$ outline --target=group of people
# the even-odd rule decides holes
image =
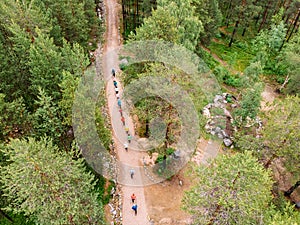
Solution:
[[[127,125],[126,127],[126,123],[125,118],[123,114],[122,105],[122,101],[121,101],[119,92],[118,83],[116,80],[116,73],[114,69],[112,69],[113,82],[115,90],[116,97],[117,99],[117,104],[119,108],[119,113],[120,111],[122,125],[124,126],[125,131],[127,135],[127,141],[124,145],[125,150],[128,151],[128,144],[131,143],[132,137],[129,132],[129,129]]]
[[[127,152],[129,143],[131,143],[132,137],[129,132],[129,129],[125,122],[125,118],[123,114],[122,105],[122,101],[121,101],[119,92],[118,83],[116,80],[116,74],[115,69],[112,69],[113,83],[117,100],[117,105],[118,103],[119,110],[121,117],[121,121],[123,125],[126,128],[124,128],[127,135],[127,142],[124,143],[124,147]],[[134,193],[131,195],[132,207],[132,211],[133,209],[136,216],[137,214],[137,210],[136,197]],[[134,170],[132,169],[131,168],[130,173],[131,179],[133,179],[134,174]]]
[[[131,200],[133,205],[132,206],[133,211],[134,210],[135,215],[137,215],[137,208],[136,199],[136,195],[133,193],[131,196]]]

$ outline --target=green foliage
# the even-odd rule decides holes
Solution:
[[[222,38],[220,41],[216,42],[211,42],[209,46],[209,49],[219,57],[220,59],[225,61],[229,63],[233,68],[234,69],[238,71],[243,71],[247,67],[254,56],[251,49],[249,48],[245,48],[245,45],[234,45],[230,47],[229,48],[226,44],[222,43]]]
[[[97,195],[94,191],[94,178],[90,173],[86,173],[84,168],[83,159],[79,159],[76,161],[71,159],[71,155],[60,153],[57,147],[53,145],[51,140],[45,138],[40,141],[29,138],[28,141],[15,139],[3,150],[2,150],[9,159],[10,164],[1,168],[1,182],[3,185],[3,191],[8,200],[9,204],[5,209],[14,213],[21,213],[32,216],[37,223],[42,224],[103,224],[103,213],[98,201],[96,203]],[[76,151],[72,151],[73,156],[77,154]]]
[[[300,115],[300,98],[297,96],[293,97],[288,97],[282,101],[278,101],[273,104],[273,109],[266,114],[268,121],[263,132],[264,140],[265,144],[269,147],[269,151],[276,156],[284,158],[284,164],[287,170],[292,173],[294,179],[296,180],[299,176],[299,164],[300,160],[299,149],[299,143],[300,135],[299,131],[300,127],[299,121]]]
[[[220,64],[213,56],[203,49],[201,47],[197,46],[196,51],[197,55],[205,62],[208,67],[212,70]]]
[[[23,97],[26,103],[29,103],[32,97],[28,86],[30,86],[30,76],[29,67],[27,63],[29,59],[29,52],[31,40],[30,39],[30,35],[17,24],[13,23],[5,28],[1,29],[0,58],[1,58],[0,63],[1,70],[0,71],[0,90],[6,97],[10,102],[20,97]]]
[[[275,207],[275,206],[269,208],[267,212],[267,216],[265,219],[265,224],[272,225],[284,225],[289,224],[294,225],[298,225],[300,220],[300,215],[298,211],[296,211],[294,206],[284,199],[283,201],[282,199],[282,205],[278,207],[279,206]]]
[[[112,137],[111,131],[110,131],[108,123],[108,118],[107,118],[104,116],[102,111],[105,110],[105,101],[101,101],[100,99],[105,99],[105,94],[103,91],[101,94],[102,98],[99,98],[96,109],[95,116],[96,129],[102,144],[104,145],[105,149],[109,150],[111,145]]]
[[[263,70],[262,66],[260,61],[256,61],[258,62],[253,62],[245,69],[244,74],[242,77],[242,82],[241,80],[242,85],[244,88],[248,87],[252,87],[255,83],[259,82],[259,76],[262,74]]]
[[[5,217],[1,217],[0,215],[0,224],[3,225],[33,225],[37,224],[35,223],[27,217],[21,214],[17,214],[9,213],[7,215],[14,220],[12,221],[14,222],[11,222],[7,219]]]
[[[220,155],[211,162],[210,166],[206,168],[203,166],[193,168],[196,175],[194,185],[190,190],[185,193],[183,200],[183,208],[187,211],[192,214],[195,219],[193,224],[212,224],[216,223],[221,224],[259,224],[259,222],[264,215],[264,211],[270,202],[272,198],[271,194],[272,182],[269,172],[265,170],[249,152],[231,155]]]
[[[282,20],[279,24],[272,24],[270,29],[268,30],[262,30],[254,40],[253,43],[253,49],[256,53],[256,57],[255,57],[254,61],[260,61],[262,66],[262,67],[266,73],[271,74],[277,74],[277,80],[280,80],[280,77],[284,71],[284,69],[282,72],[282,67],[281,67],[277,65],[278,63],[277,59],[280,52],[279,52],[284,41],[286,33],[286,29],[285,25]]]
[[[164,159],[165,154],[167,156],[173,155],[172,154],[174,153],[175,149],[173,148],[168,148],[162,151],[164,152],[163,154],[160,150],[160,154],[159,154],[155,163],[162,163]]]
[[[95,24],[97,24],[96,15],[95,13],[91,13],[95,10],[95,2],[88,0],[81,1],[77,0],[66,1],[68,0],[64,0],[54,1],[46,0],[44,1],[40,1],[44,7],[45,13],[49,15],[53,18],[53,26],[59,28],[60,31],[64,38],[72,43],[79,43],[86,48],[90,33],[92,29],[96,29]]]
[[[54,44],[52,39],[51,39],[46,35],[42,33],[38,28],[36,31],[38,36],[36,37],[35,42],[31,45],[28,66],[29,64],[31,75],[31,88],[34,93],[38,92],[38,89],[41,88],[49,95],[53,96],[55,100],[59,99],[60,97],[59,85],[61,81],[61,65],[62,57],[58,49]]]
[[[217,77],[218,81],[226,84],[230,86],[237,87],[241,86],[241,80],[239,74],[231,74],[224,66],[218,65],[220,66],[215,67],[213,71],[214,75]]]
[[[195,14],[199,19],[202,23],[204,30],[200,35],[200,40],[203,45],[208,45],[213,37],[218,33],[218,28],[222,20],[222,15],[220,10],[219,9],[219,5],[217,0],[192,0],[192,5],[195,6]]]
[[[263,89],[263,85],[261,83],[257,83],[251,88],[246,89],[242,96],[242,100],[240,102],[240,107],[235,110],[233,114],[234,118],[235,118],[235,122],[238,126],[242,126],[247,124],[248,120],[255,119],[258,113],[260,108],[261,94],[261,93]]]
[[[43,31],[43,32],[48,33],[51,29],[51,19],[48,14],[45,14],[39,4],[37,4],[37,1],[23,1],[3,0],[0,4],[0,24],[10,27],[14,23],[18,25],[21,29],[26,31],[30,36],[35,36],[35,30],[37,27]]]
[[[38,109],[34,112],[33,117],[33,122],[32,126],[33,126],[35,132],[34,136],[38,137],[42,137],[47,136],[53,138],[51,139],[55,141],[55,143],[59,143],[60,138],[62,134],[63,127],[60,119],[60,115],[58,106],[53,102],[52,97],[48,96],[42,89],[39,89],[39,92],[38,99],[35,103]]]
[[[140,27],[136,29],[136,34],[131,34],[130,38],[134,40],[163,40],[177,44],[181,44],[190,50],[194,50],[198,40],[200,32],[203,30],[201,21],[194,15],[194,7],[191,6],[191,0],[178,0],[174,1],[166,0],[160,0],[156,3],[158,4],[157,9],[153,10],[151,16],[144,19],[144,24]]]
[[[282,60],[279,64],[283,67],[286,68],[286,75],[290,76],[289,77],[289,80],[285,90],[283,91],[287,94],[293,94],[291,95],[300,94],[300,33],[296,34],[293,39],[289,42],[286,45],[282,55]]]
[[[62,75],[63,75],[62,81],[59,85],[60,88],[62,93],[62,98],[59,103],[59,107],[61,111],[61,115],[63,115],[63,124],[69,126],[73,125],[72,124],[72,109],[74,98],[75,92],[79,82],[79,78],[76,77],[69,72],[67,71],[63,71]]]
[[[4,141],[4,140],[8,142],[9,138],[14,138],[28,135],[30,131],[31,125],[31,117],[29,113],[26,109],[24,102],[22,98],[20,98],[12,102],[7,102],[5,101],[5,97],[4,95],[0,93],[0,139]]]

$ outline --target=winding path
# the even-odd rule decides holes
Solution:
[[[139,161],[142,157],[143,153],[132,151],[130,143],[128,152],[125,151],[124,146],[127,136],[123,125],[122,125],[120,113],[119,114],[117,103],[111,72],[113,67],[117,72],[117,77],[118,87],[120,91],[120,96],[122,96],[122,88],[118,79],[118,67],[119,63],[118,56],[115,50],[120,47],[120,36],[118,27],[119,21],[118,16],[120,7],[117,2],[117,0],[105,0],[106,12],[106,35],[105,33],[106,44],[104,48],[104,55],[102,63],[104,71],[104,76],[107,81],[106,88],[106,94],[109,112],[113,129],[113,140],[114,142],[118,160],[129,167],[118,168],[121,170],[120,173],[123,177],[122,180],[125,184],[121,186],[122,196],[123,196],[122,209],[123,225],[145,225],[149,224],[147,217],[147,207],[143,187],[138,187],[134,186],[135,179],[138,179],[139,171],[136,171],[133,179],[130,178],[129,168],[132,166],[136,167],[140,165]],[[130,196],[135,192],[138,208],[138,212],[136,216],[134,215],[134,211],[131,209],[132,205]],[[134,135],[134,127],[131,119],[125,111],[124,116],[130,133]]]

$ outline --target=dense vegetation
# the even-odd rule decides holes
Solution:
[[[102,203],[107,201],[104,188],[106,181],[86,165],[75,142],[72,127],[72,108],[75,90],[87,67],[92,61],[90,52],[95,49],[103,31],[102,25],[96,13],[99,0],[24,1],[5,0],[0,2],[0,141],[0,166],[1,170],[0,189],[0,224],[104,224]],[[106,127],[106,120],[102,115],[100,110],[106,102],[99,102],[96,114],[98,127],[99,137],[104,139],[107,149],[110,141],[110,132]]]
[[[197,224],[300,224],[299,212],[294,208],[295,191],[300,186],[299,175],[300,157],[299,153],[300,83],[300,34],[299,30],[300,4],[299,0],[196,0],[122,0],[122,31],[125,41],[130,43],[136,40],[163,40],[183,46],[199,55],[215,75],[223,91],[229,92],[239,100],[238,107],[232,111],[235,128],[234,135],[235,148],[216,158],[206,170],[196,166],[193,175],[197,184],[187,192],[182,206],[194,216]],[[100,0],[61,0],[57,1],[41,0],[30,1],[2,0],[0,6],[0,164],[1,171],[0,186],[0,224],[103,224],[102,205],[106,203],[108,197],[104,195],[105,180],[86,165],[75,142],[72,127],[72,107],[76,88],[87,67],[93,60],[90,53],[95,49],[102,33],[102,26],[96,14]],[[150,137],[149,123],[159,115],[166,124],[163,144],[159,146],[160,160],[172,153],[177,142],[181,123],[177,110],[171,104],[155,96],[136,103],[133,113],[138,116],[138,131],[140,136]],[[191,76],[177,68],[159,63],[144,63],[123,66],[123,84],[127,85],[142,77],[163,77],[170,80],[169,85],[179,85],[191,98],[200,117],[200,128],[207,122],[200,112],[208,102],[204,94],[192,80]],[[260,108],[261,94],[266,83],[274,85],[279,97],[267,111],[262,112]],[[99,109],[96,113],[96,121],[99,137],[108,149],[111,141],[110,131],[106,127],[106,120]],[[248,123],[258,116],[263,118],[263,128],[259,139]],[[102,108],[106,103],[99,101],[97,107]],[[279,166],[282,176],[275,176]],[[279,189],[283,183],[289,188]]]
[[[197,53],[214,73],[223,90],[238,98],[238,107],[231,111],[236,129],[233,134],[235,146],[229,153],[220,155],[209,168],[195,168],[194,173],[196,184],[186,195],[183,201],[185,209],[195,216],[195,224],[300,224],[299,212],[293,207],[294,201],[299,201],[299,192],[294,193],[300,185],[299,176],[300,157],[299,152],[299,120],[300,116],[299,105],[300,72],[299,31],[300,0],[283,1],[269,0],[263,1],[251,0],[242,2],[233,0],[224,1],[210,0],[158,0],[153,3],[151,1],[122,1],[127,7],[123,23],[131,22],[132,26],[123,26],[123,34],[128,43],[137,40],[160,40],[172,42],[185,47]],[[153,97],[138,101],[135,105],[133,113],[137,115],[139,120],[138,132],[141,136],[150,137],[149,126],[158,115],[163,119],[166,125],[163,145],[154,150],[165,156],[168,148],[176,146],[179,135],[180,120],[176,111],[170,103],[162,101],[161,97]],[[158,62],[134,64],[122,67],[124,74],[123,80],[125,85],[146,76],[159,76],[167,78],[175,85],[179,84],[188,93],[195,104],[201,120],[200,126],[204,127],[205,121],[201,114],[201,108],[208,102],[187,73]],[[277,93],[278,97],[267,110],[261,111],[261,94],[267,82]],[[140,13],[141,18],[145,17],[142,24],[133,19],[136,15],[127,14],[127,12],[138,12],[139,7],[146,4],[153,8],[150,16]],[[258,137],[254,127],[249,126],[250,121],[255,121],[258,116],[263,118],[263,128]],[[282,176],[289,176],[284,181]]]

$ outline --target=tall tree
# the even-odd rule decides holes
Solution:
[[[195,8],[191,4],[191,0],[186,1],[182,0],[171,1],[169,0],[159,0],[158,2],[157,9],[152,12],[152,16],[149,17],[144,20],[144,24],[136,30],[136,35],[132,35],[131,38],[137,40],[152,40],[158,39],[173,42],[177,44],[181,44],[190,50],[194,50],[198,42],[200,32],[203,30],[202,24],[200,20],[196,17],[194,12]]]
[[[51,139],[55,141],[55,143],[60,143],[60,137],[62,136],[63,128],[60,116],[59,109],[55,102],[53,102],[52,98],[45,93],[40,87],[38,91],[39,92],[37,98],[39,99],[35,101],[35,104],[37,108],[33,115],[33,122],[32,120],[34,131],[34,136],[38,137],[42,137],[47,136],[53,138]],[[61,143],[63,143],[63,140],[61,140]]]
[[[52,18],[55,18],[53,26],[59,26],[64,38],[70,42],[73,43],[77,42],[83,46],[87,46],[88,41],[90,37],[89,36],[91,31],[95,24],[90,24],[91,19],[90,16],[95,17],[96,17],[95,7],[96,8],[95,2],[88,0],[80,1],[82,0],[60,0],[56,1],[46,0],[42,2],[46,11],[45,13],[50,14]],[[93,16],[92,16],[91,11],[95,11],[94,12]]]
[[[53,99],[58,100],[61,96],[58,84],[61,82],[62,76],[61,66],[62,58],[61,54],[59,51],[58,47],[55,46],[52,38],[49,38],[49,36],[44,34],[38,29],[37,30],[38,37],[37,35],[35,41],[32,45],[31,43],[29,60],[28,64],[30,68],[31,76],[31,88],[33,92],[37,93],[39,88],[42,88],[49,96],[53,96]]]
[[[300,162],[299,145],[300,134],[299,133],[300,125],[299,121],[300,115],[300,98],[297,96],[288,96],[287,98],[281,101],[277,101],[273,106],[272,110],[267,112],[267,117],[268,121],[263,131],[263,134],[265,145],[268,146],[269,160],[276,158],[282,158],[286,169],[294,176],[292,181],[296,182],[298,179],[300,174],[299,171]]]
[[[102,207],[97,200],[97,195],[94,191],[93,176],[85,171],[83,159],[73,160],[71,155],[64,154],[60,154],[58,148],[52,144],[51,140],[45,138],[39,141],[29,138],[29,141],[14,139],[5,149],[1,149],[9,159],[9,165],[1,167],[1,176],[0,180],[3,185],[3,190],[10,203],[5,210],[32,216],[38,224],[104,224]]]
[[[250,19],[250,18],[255,16],[257,11],[259,7],[253,4],[254,0],[243,0],[241,5],[239,2],[232,10],[233,10],[233,17],[232,15],[233,20],[235,23],[234,28],[232,32],[231,37],[229,44],[229,46],[230,48],[234,40],[235,35],[240,25],[241,24],[245,26],[249,25]]]
[[[17,24],[13,23],[6,28],[2,27],[1,34],[0,54],[1,59],[0,64],[1,68],[0,75],[0,89],[5,95],[8,100],[12,101],[20,97],[23,97],[27,104],[30,101],[31,95],[29,88],[30,84],[30,73],[28,64],[30,44],[31,44],[31,39],[28,33]]]
[[[195,14],[199,19],[202,22],[204,30],[201,34],[200,36],[200,40],[203,45],[209,45],[209,44],[211,40],[216,34],[220,25],[222,20],[222,16],[221,12],[219,8],[219,5],[217,0],[193,0],[191,5],[195,6]]]
[[[239,153],[232,155],[220,155],[212,162],[208,168],[198,167],[194,168],[195,176],[195,184],[190,190],[185,193],[183,200],[183,205],[184,209],[191,213],[195,219],[194,224],[244,224],[258,224],[264,216],[264,211],[270,202],[272,198],[271,194],[272,182],[269,171],[266,171],[249,152],[244,153]]]
[[[292,40],[288,43],[285,44],[285,48],[283,49],[283,53],[280,58],[280,64],[283,66],[287,67],[287,69],[285,81],[281,87],[285,93],[292,95],[300,94],[300,41],[300,33],[298,33],[298,34],[294,36]]]
[[[23,136],[25,136],[29,134],[31,130],[31,116],[27,110],[25,106],[24,101],[22,98],[15,100],[12,102],[7,102],[6,103],[4,94],[0,94],[0,135],[1,133],[0,139],[3,141],[8,141],[10,137],[11,138],[17,138]]]
[[[259,112],[261,99],[261,93],[263,89],[262,87],[263,87],[262,83],[257,83],[252,87],[248,88],[243,92],[242,99],[240,102],[240,107],[235,110],[234,113],[235,123],[240,127],[245,125],[249,122],[251,122],[248,120],[254,120]]]

